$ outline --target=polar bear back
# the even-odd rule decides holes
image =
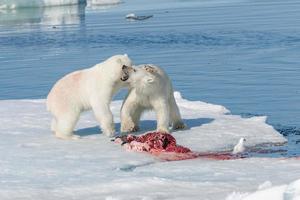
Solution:
[[[113,56],[106,60],[89,68],[72,72],[66,75],[57,81],[49,93],[47,99],[47,109],[53,113],[62,113],[67,110],[72,110],[80,112],[84,110],[90,109],[92,101],[98,101],[101,97],[101,101],[110,102],[111,96],[127,83],[120,80],[122,72],[122,66],[125,65],[131,66],[132,64],[131,60],[129,59],[127,55],[117,55]]]

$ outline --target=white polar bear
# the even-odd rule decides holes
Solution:
[[[124,82],[128,79],[130,69],[132,69],[132,63],[129,57],[126,55],[116,55],[109,58],[103,62],[96,65],[90,68],[73,72],[63,77],[62,79],[58,80],[51,90],[47,98],[47,110],[51,112],[53,116],[51,127],[51,129],[57,137],[64,139],[74,138],[75,139],[80,136],[73,136],[73,129],[79,119],[80,113],[86,110],[92,109],[97,120],[99,122],[103,132],[108,136],[113,136],[115,132],[113,117],[110,107],[110,103],[114,94],[122,87],[128,86],[128,83]]]
[[[133,69],[130,73],[128,81],[130,85],[130,89],[128,94],[126,98],[123,102],[121,110],[121,132],[133,132],[138,130],[139,128],[138,124],[143,111],[151,109],[155,111],[157,118],[157,131],[164,132],[169,132],[169,126],[171,122],[173,129],[181,129],[186,128],[181,118],[179,110],[175,100],[173,92],[173,88],[170,80],[166,73],[160,68],[154,65],[141,65]]]

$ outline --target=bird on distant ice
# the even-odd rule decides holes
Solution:
[[[127,14],[125,18],[128,20],[145,20],[150,18],[154,16],[152,15],[138,16],[133,13],[129,13],[131,14]]]
[[[232,154],[239,154],[244,152],[245,150],[245,145],[246,139],[244,138],[240,138],[239,142],[237,142],[239,143],[235,145],[233,149]]]

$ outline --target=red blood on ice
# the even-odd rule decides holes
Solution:
[[[143,135],[137,136],[133,135],[129,135],[121,137],[115,140],[116,142],[121,143],[125,143],[124,146],[127,150],[141,152],[147,152],[152,154],[163,160],[169,161],[182,160],[198,158],[210,159],[219,160],[226,160],[239,158],[229,152],[203,153],[192,152],[189,148],[181,146],[176,144],[176,140],[171,134],[158,132],[150,132]]]

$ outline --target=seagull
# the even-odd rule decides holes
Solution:
[[[240,138],[239,142],[237,142],[239,143],[235,145],[233,149],[232,154],[239,154],[244,152],[245,151],[245,147],[244,144],[246,140],[245,138]]]

